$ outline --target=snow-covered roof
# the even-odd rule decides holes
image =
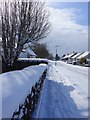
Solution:
[[[67,57],[69,58],[73,56],[74,54],[75,56],[75,52],[71,54]]]
[[[63,59],[68,58],[69,55],[65,55],[63,58]]]
[[[27,43],[22,47],[25,49],[29,47],[30,45],[31,47],[31,43]]]
[[[81,59],[79,58],[90,56],[90,51],[87,51],[85,52],[81,55],[78,57],[77,58],[77,59]]]
[[[63,58],[63,59],[72,57],[75,53],[76,52],[69,54],[64,57]]]
[[[35,56],[36,58],[36,54],[28,47],[28,48],[22,50],[21,54],[20,52],[19,58],[28,58],[28,56]]]
[[[35,56],[37,55],[29,48],[28,47],[25,51],[29,54]]]
[[[19,56],[19,58],[27,58],[28,54],[27,53],[22,51]]]
[[[72,57],[74,59],[80,56],[82,53],[78,53]]]

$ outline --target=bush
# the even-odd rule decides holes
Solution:
[[[80,58],[80,64],[81,64],[85,63],[86,65],[86,59],[87,58],[84,57]]]
[[[43,60],[39,61],[37,60],[33,60],[29,61],[28,59],[28,61],[26,60],[18,61],[18,60],[12,65],[14,66],[10,66],[8,65],[7,67],[7,63],[6,65],[4,61],[2,63],[2,73],[11,71],[16,70],[20,70],[25,68],[26,67],[34,65],[40,65],[38,64],[43,63],[48,64],[48,62]]]
[[[53,56],[49,51],[46,44],[42,43],[43,44],[37,43],[33,46],[33,48],[32,49],[37,56],[37,58],[42,58],[53,59]]]

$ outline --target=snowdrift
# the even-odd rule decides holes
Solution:
[[[2,92],[2,117],[5,118],[10,118],[15,110],[17,110],[18,107],[21,102],[22,104],[27,94],[31,91],[31,87],[38,81],[43,72],[47,67],[47,65],[43,64],[41,64],[36,66],[32,66],[22,69],[24,70],[21,70],[10,72],[5,73],[0,75],[0,84],[2,84],[2,90],[1,88]],[[0,113],[0,117],[1,119],[1,115]],[[1,104],[1,100],[0,102]]]

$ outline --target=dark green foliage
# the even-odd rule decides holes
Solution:
[[[37,61],[39,60],[33,60],[29,61],[31,60],[26,61],[28,60],[24,61],[26,60],[18,61],[18,60],[12,65],[14,66],[7,66],[7,65],[3,60],[2,65],[2,73],[15,70],[20,70],[26,67],[34,65],[40,65],[38,64],[43,63],[48,64],[48,62],[43,60]]]
[[[58,54],[56,54],[55,59],[56,60],[60,60],[60,56],[59,58]]]
[[[53,56],[49,51],[46,44],[42,43],[43,44],[37,43],[36,43],[33,48],[32,48],[35,53],[37,56],[37,58],[44,58],[53,59]]]

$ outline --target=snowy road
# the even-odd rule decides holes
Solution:
[[[86,67],[75,66],[67,64],[63,62],[57,62],[57,63],[56,67],[54,62],[51,62],[49,65],[47,76],[44,84],[40,98],[40,99],[38,102],[37,108],[36,109],[33,115],[34,118],[83,118],[88,116],[88,68]]]

